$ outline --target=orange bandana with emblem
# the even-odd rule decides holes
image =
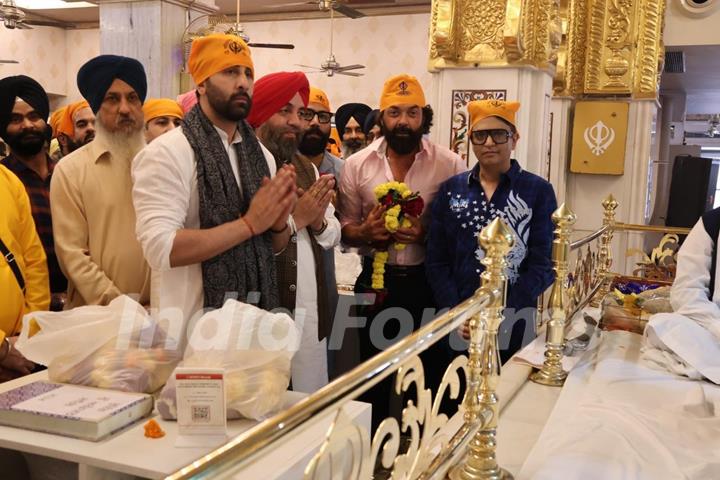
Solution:
[[[515,113],[520,109],[520,102],[508,102],[500,100],[477,100],[469,103],[467,107],[470,119],[469,125],[471,130],[477,122],[486,118],[493,116],[501,118],[505,120],[516,127]]]
[[[244,66],[254,71],[250,50],[244,40],[237,36],[226,34],[213,34],[195,39],[192,44],[188,63],[188,67],[194,82],[198,85],[214,74],[231,67],[238,66]]]
[[[385,82],[379,103],[380,105],[379,109],[383,111],[390,107],[405,104],[416,105],[420,107],[426,106],[425,96],[422,88],[416,77],[406,74],[402,74],[390,78]]]
[[[331,110],[330,103],[328,98],[324,91],[318,88],[310,86],[310,92],[309,96],[308,103],[316,103],[321,104],[329,113]]]

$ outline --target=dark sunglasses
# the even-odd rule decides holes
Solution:
[[[317,112],[309,108],[305,108],[300,110],[298,114],[303,120],[310,121],[317,115],[318,121],[321,124],[326,124],[330,122],[332,118],[333,114],[331,112],[321,111]]]
[[[489,129],[487,130],[475,130],[470,133],[470,140],[475,145],[484,145],[490,136],[495,144],[506,144],[512,136],[512,133],[504,129]]]

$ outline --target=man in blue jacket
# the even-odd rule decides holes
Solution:
[[[551,254],[554,227],[551,216],[557,205],[552,185],[540,177],[524,170],[511,155],[519,139],[515,123],[515,114],[519,108],[520,103],[495,100],[482,100],[469,103],[469,138],[478,162],[472,170],[452,177],[442,184],[432,205],[432,217],[427,246],[426,273],[437,303],[442,308],[450,308],[471,296],[479,286],[480,275],[484,268],[480,261],[485,256],[477,241],[481,230],[499,215],[514,233],[515,244],[508,256],[507,274],[509,283],[504,322],[499,329],[499,343],[501,359],[504,363],[520,348],[535,337],[534,329],[537,298],[553,281]]]

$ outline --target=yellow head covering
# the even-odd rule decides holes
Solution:
[[[477,100],[471,102],[466,106],[469,114],[470,120],[469,124],[471,129],[481,120],[491,116],[495,116],[505,120],[516,127],[515,113],[520,109],[520,102],[508,102],[500,100]]]
[[[59,126],[64,114],[64,113],[68,106],[63,106],[53,112],[50,116],[48,123],[52,128],[53,134],[53,138],[57,138]]]
[[[405,74],[401,74],[390,78],[385,82],[381,96],[379,110],[383,111],[390,107],[402,104],[412,104],[424,107],[426,104],[424,93],[419,81],[413,76]]]
[[[237,36],[226,34],[212,34],[195,39],[192,44],[188,64],[189,70],[196,85],[201,83],[212,75],[232,66],[245,66],[254,71],[250,50],[244,40]]]
[[[331,111],[329,99],[328,98],[324,91],[318,88],[311,86],[310,88],[310,92],[309,96],[308,103],[317,103],[322,105],[328,112]]]
[[[58,126],[57,134],[61,133],[71,137],[75,135],[74,118],[75,113],[84,108],[90,108],[89,104],[85,99],[66,106],[60,119]]]
[[[179,104],[175,100],[164,98],[158,99],[150,99],[146,100],[142,107],[144,115],[145,124],[154,118],[162,116],[177,117],[175,118],[183,119],[183,112]]]

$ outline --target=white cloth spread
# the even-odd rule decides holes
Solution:
[[[518,479],[648,480],[667,479],[720,479],[720,418],[714,414],[720,406],[720,387],[709,383],[689,380],[651,369],[639,362],[642,337],[628,332],[604,332],[598,350],[584,357],[569,375],[559,399],[542,432],[521,470]]]

